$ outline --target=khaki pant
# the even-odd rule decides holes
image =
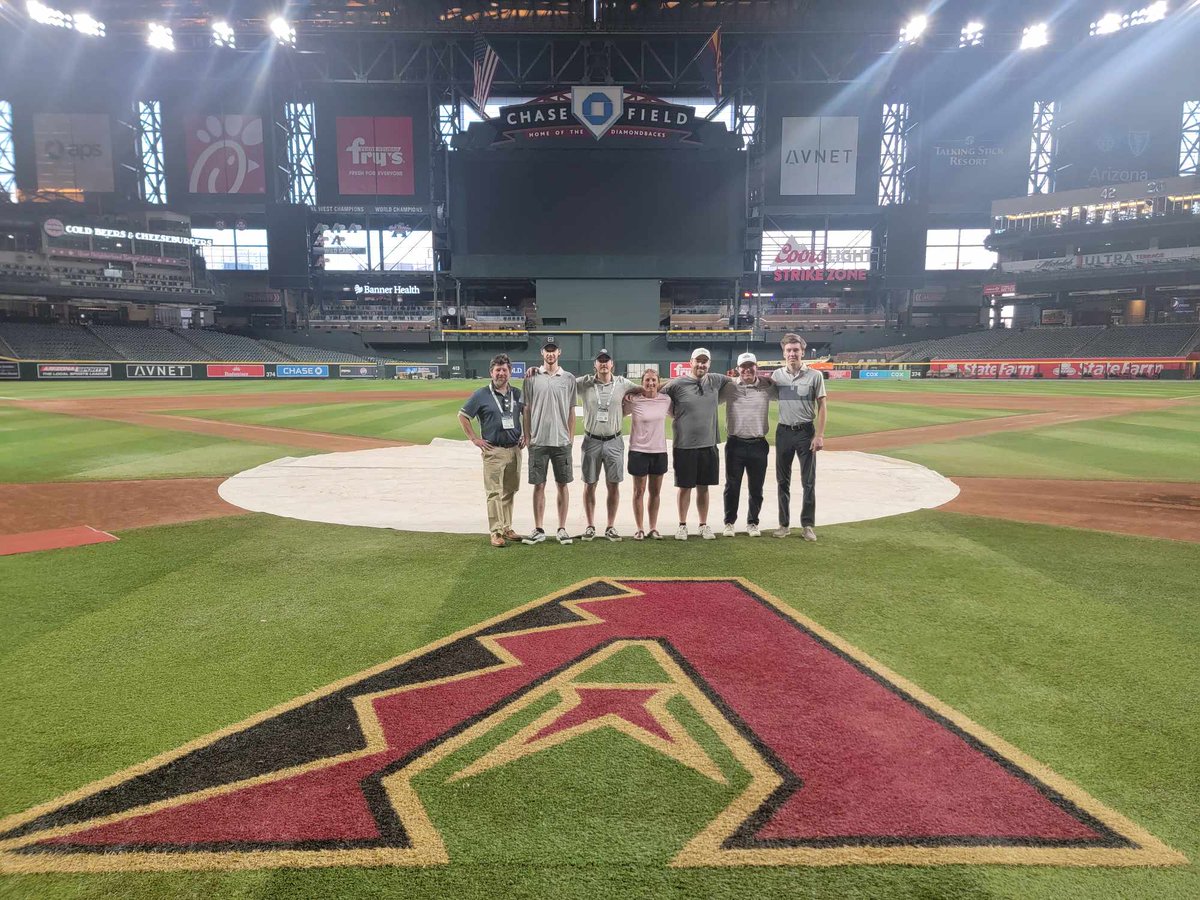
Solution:
[[[519,448],[515,447],[508,448],[496,447],[482,452],[484,477],[490,533],[495,534],[502,534],[511,529],[514,497],[519,487],[520,479],[521,453]]]

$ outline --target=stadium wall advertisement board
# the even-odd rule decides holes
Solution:
[[[106,379],[112,377],[112,363],[82,364],[39,363],[37,367],[37,378],[42,379],[94,379],[99,378]]]
[[[184,121],[188,174],[188,192],[195,194],[264,194],[266,190],[263,121],[261,117],[242,115],[190,115]]]
[[[262,378],[266,376],[265,365],[259,364],[210,364],[206,366],[207,378]]]
[[[12,362],[4,362],[0,364],[0,379],[7,380],[16,380],[20,378],[20,367],[18,363]]]
[[[281,378],[329,378],[329,366],[324,364],[275,364],[274,369],[274,377]]]
[[[193,367],[189,364],[126,364],[125,369],[126,379],[193,379]]]
[[[524,378],[526,371],[526,361],[511,361],[511,378]]]
[[[379,367],[374,365],[340,365],[338,368],[338,378],[375,378],[379,377]]]
[[[859,117],[817,117],[783,117],[782,128],[779,192],[781,196],[850,195],[856,194],[859,139]]]
[[[910,372],[906,369],[863,369],[858,372],[859,379],[872,380],[906,380],[910,378]]]
[[[1158,360],[1065,360],[1043,361],[1007,360],[936,362],[930,363],[930,375],[936,377],[950,377],[980,379],[1085,378],[1138,378],[1157,377],[1166,372],[1184,372],[1188,370],[1188,362],[1177,359]]]
[[[110,193],[114,191],[114,157],[108,116],[103,114],[84,114],[38,113],[33,116],[36,153],[36,173],[38,190]]]
[[[384,117],[356,116],[336,118],[338,183],[340,195],[411,196],[415,192],[412,117]]]

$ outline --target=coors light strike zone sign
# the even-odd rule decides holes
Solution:
[[[789,241],[785,241],[773,261],[774,282],[867,282],[871,260],[871,248],[840,248],[828,250],[820,250],[810,246],[794,245]]]

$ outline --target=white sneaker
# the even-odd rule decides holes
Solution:
[[[563,545],[568,545],[574,543],[572,538],[565,528],[559,528],[556,535],[559,543]]]
[[[619,542],[623,539],[612,525],[605,529],[604,536],[609,542]]]
[[[680,541],[684,541],[688,540],[688,532],[686,524],[681,524],[678,528],[674,538]]]
[[[702,539],[707,540],[711,540],[716,539],[717,535],[713,531],[709,525],[705,524],[700,527],[699,532]]]
[[[747,533],[749,537],[757,537],[761,536],[761,532],[759,527],[756,523],[748,526]]]
[[[731,538],[735,536],[735,526],[732,524],[726,524],[723,531],[723,536]]]
[[[809,542],[815,542],[818,540],[813,528],[810,526],[805,526],[802,531],[802,539]]]
[[[522,539],[522,543],[528,545],[534,545],[546,541],[546,535],[543,529],[537,527],[532,534]]]
[[[596,530],[594,526],[588,525],[583,533],[581,537],[584,542],[590,542],[595,538]]]

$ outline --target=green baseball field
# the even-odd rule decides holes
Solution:
[[[325,454],[461,439],[455,414],[473,383],[442,382],[0,384],[0,654],[0,896],[19,898],[360,898],[808,897],[1189,898],[1200,896],[1200,649],[1200,382],[831,382],[827,452],[856,451],[922,465],[954,481],[960,493],[940,507],[818,528],[818,543],[764,538],[490,547],[486,535],[347,526],[244,511],[217,495],[225,478],[285,457],[316,467]],[[529,488],[517,493],[517,530],[531,528]],[[673,489],[666,487],[663,521],[673,522]]]

